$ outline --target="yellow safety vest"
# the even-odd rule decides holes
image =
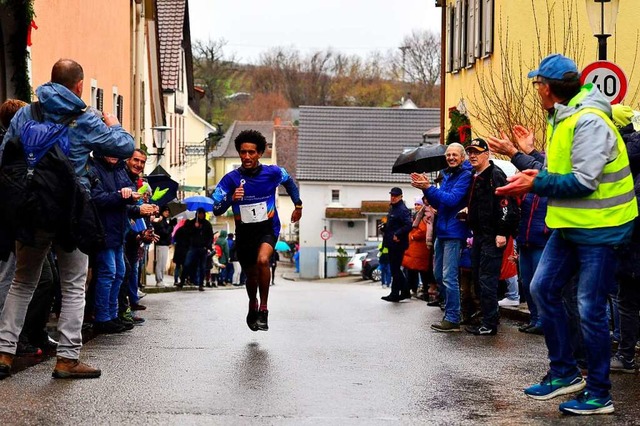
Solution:
[[[546,219],[546,223],[549,228],[581,228],[588,229],[618,226],[627,223],[635,218],[638,214],[638,207],[635,199],[634,184],[629,165],[629,161],[624,142],[613,123],[605,113],[595,108],[585,108],[558,123],[555,127],[550,123],[547,130],[547,166],[549,173],[560,174],[569,174],[572,170],[571,153],[575,128],[578,120],[583,115],[589,113],[595,114],[602,118],[617,136],[617,157],[605,165],[596,190],[587,197],[565,199],[549,198]]]

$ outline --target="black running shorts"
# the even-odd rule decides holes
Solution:
[[[258,224],[250,224],[236,223],[236,249],[238,260],[244,270],[253,266],[257,263],[257,259],[259,248],[263,242],[275,247],[277,239],[273,232],[271,221],[267,222]]]

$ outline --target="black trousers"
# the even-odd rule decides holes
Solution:
[[[498,287],[503,255],[505,247],[499,248],[496,245],[495,236],[474,235],[473,245],[471,255],[473,280],[479,290],[481,310],[483,315],[482,325],[493,329],[497,328],[499,316],[498,295]]]
[[[405,295],[409,294],[408,284],[405,276],[401,269],[402,260],[404,255],[404,250],[396,248],[389,248],[389,260],[392,277],[391,294],[395,296]]]

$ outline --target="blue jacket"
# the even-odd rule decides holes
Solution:
[[[430,205],[437,209],[436,228],[436,238],[445,239],[466,239],[469,232],[467,223],[456,218],[457,213],[467,206],[468,195],[472,179],[472,166],[468,161],[464,161],[460,167],[453,169],[445,169],[442,173],[443,179],[438,189],[433,185],[423,191]]]
[[[92,184],[91,197],[98,210],[100,219],[104,228],[106,248],[114,248],[123,245],[125,234],[130,228],[126,207],[127,205],[136,203],[133,198],[123,199],[119,192],[120,188],[129,187],[135,191],[135,186],[128,177],[125,165],[122,161],[113,166],[107,163],[101,158],[97,158],[90,163],[89,178]]]
[[[92,151],[99,156],[110,156],[120,158],[127,158],[132,155],[134,148],[134,138],[119,125],[109,127],[105,125],[101,118],[95,110],[87,111],[87,106],[82,99],[65,87],[59,84],[49,82],[37,88],[36,93],[43,110],[45,120],[59,122],[66,117],[72,115],[80,115],[69,126],[68,134],[70,145],[68,157],[72,164],[76,173],[86,187],[90,187],[86,174],[89,155]],[[20,134],[20,130],[27,121],[32,119],[30,105],[19,110],[13,118],[0,147],[0,159],[5,145],[8,140]]]
[[[545,223],[545,219],[547,208],[547,198],[532,193],[528,193],[523,198],[520,206],[521,214],[518,235],[516,240],[518,247],[536,247],[541,248],[545,246],[551,232]]]

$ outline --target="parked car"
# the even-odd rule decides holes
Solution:
[[[361,275],[362,266],[362,262],[367,255],[366,251],[365,253],[357,253],[352,256],[347,265],[347,273],[350,275]]]
[[[364,279],[368,279],[377,282],[381,280],[381,272],[378,268],[379,263],[378,254],[378,249],[368,251],[366,257],[362,261],[362,267],[361,274]]]

